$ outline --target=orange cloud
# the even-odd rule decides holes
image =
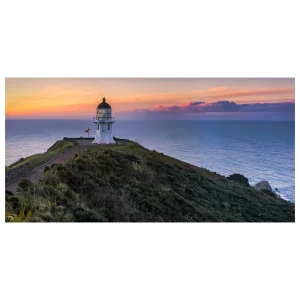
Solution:
[[[134,96],[138,101],[135,102],[157,102],[156,105],[163,104],[171,103],[175,104],[198,101],[204,101],[208,102],[211,101],[228,99],[235,98],[237,102],[244,102],[248,100],[239,101],[238,97],[239,98],[244,97],[250,97],[249,101],[252,102],[254,96],[261,96],[284,95],[294,97],[295,90],[294,87],[288,88],[266,88],[262,89],[240,90],[230,90],[226,87],[217,87],[212,89],[191,91],[184,93],[173,93],[151,94],[139,94]],[[282,103],[282,98],[278,100]],[[264,101],[268,99],[263,99],[260,101]],[[126,101],[131,102],[128,98]]]
[[[215,93],[222,92],[229,89],[227,88],[229,87],[216,87],[214,88],[208,89],[207,91],[211,93]]]
[[[210,96],[208,94],[207,98],[212,99],[224,99],[241,97],[250,96],[256,96],[271,95],[290,94],[294,94],[296,89],[292,88],[273,88],[271,89],[265,88],[263,89],[250,90],[240,91],[233,91],[225,93],[221,93],[216,95]]]

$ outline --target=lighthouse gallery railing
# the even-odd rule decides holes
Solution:
[[[93,117],[93,122],[97,123],[98,122],[105,122],[110,123],[115,122],[115,118],[114,117],[106,118],[101,118]]]

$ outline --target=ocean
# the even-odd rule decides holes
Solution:
[[[117,120],[112,131],[115,137],[130,139],[138,142],[144,147],[158,151],[195,165],[202,167],[226,176],[235,173],[240,173],[247,177],[251,185],[266,179],[271,185],[273,189],[277,188],[285,199],[295,202],[295,122],[287,121],[192,121],[178,120],[174,121],[142,120]],[[90,137],[95,134],[95,125],[89,120],[6,120],[6,146],[6,166],[21,158],[34,154],[44,152],[56,141],[65,137],[72,137],[87,136],[84,130],[91,127]]]

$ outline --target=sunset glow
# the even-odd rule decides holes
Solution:
[[[167,111],[187,114],[192,113],[210,112],[206,107],[215,107],[210,110],[219,113],[232,111],[226,103],[226,110],[218,111],[216,107],[221,107],[218,103],[225,104],[221,101],[235,102],[238,106],[231,105],[231,107],[242,107],[243,111],[253,106],[239,106],[244,104],[272,104],[269,107],[275,107],[273,104],[295,103],[295,80],[290,78],[251,78],[247,79],[239,78],[218,79],[214,78],[186,78],[182,79],[178,78],[119,78],[35,78],[6,78],[6,118],[89,118],[94,115],[95,108],[104,96],[112,106],[114,113],[127,115],[134,114],[138,111]],[[197,110],[187,110],[191,107],[197,107]]]

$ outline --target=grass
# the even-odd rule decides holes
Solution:
[[[111,145],[90,147],[76,154],[63,164],[56,164],[46,171],[43,178],[36,184],[24,179],[19,183],[20,191],[14,195],[6,193],[6,210],[7,214],[19,215],[23,206],[28,210],[21,214],[27,216],[27,212],[31,210],[30,221],[59,222],[295,222],[295,205],[253,188],[244,184],[245,178],[240,182],[226,178],[208,170],[194,166],[163,154],[144,148],[136,143],[131,142],[120,145]]]
[[[27,163],[29,164],[29,168],[32,169],[46,163],[55,157],[69,150],[75,146],[76,144],[75,142],[59,140],[47,150],[47,152],[40,154],[36,154],[28,157],[21,161],[15,163],[9,166],[8,169],[15,168]]]
[[[31,217],[32,212],[30,209],[25,215],[25,210],[26,208],[24,204],[20,209],[20,211],[18,215],[17,215],[11,213],[7,213],[6,211],[6,219],[5,217],[6,222],[29,222]]]

